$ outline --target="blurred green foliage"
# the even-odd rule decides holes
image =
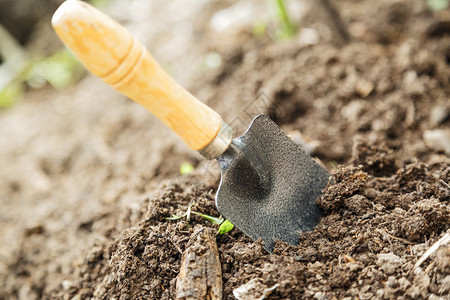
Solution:
[[[4,30],[0,23],[0,42],[2,46],[0,49],[6,53],[0,53],[1,57],[0,62],[0,76],[5,76],[1,82],[0,87],[0,108],[10,107],[15,104],[28,87],[36,89],[48,84],[55,88],[60,90],[68,87],[80,79],[84,73],[84,69],[74,56],[65,48],[57,51],[48,57],[37,57],[32,54],[26,52],[12,36],[9,32]],[[105,7],[109,0],[91,0],[88,2],[97,7]],[[22,58],[18,59],[20,53],[22,53]]]
[[[427,0],[427,4],[429,8],[433,11],[439,11],[444,9],[448,7],[449,5],[449,0]]]
[[[0,92],[0,107],[7,107],[12,106],[23,93],[27,86],[37,89],[48,83],[53,87],[60,90],[65,89],[79,80],[84,73],[84,69],[78,61],[68,50],[64,48],[45,58],[37,58],[31,59],[26,63],[26,67],[4,88]]]
[[[275,13],[271,19],[261,19],[256,22],[253,26],[253,36],[258,39],[264,38],[267,34],[271,39],[279,41],[292,38],[297,33],[297,29],[289,16],[288,12],[286,8],[284,0],[270,0],[273,1]]]
[[[290,38],[294,36],[296,32],[297,31],[290,18],[287,12],[286,7],[284,3],[284,0],[274,0],[276,1],[277,13],[279,21],[281,28],[279,35],[279,38],[283,39],[284,38]]]
[[[43,86],[47,82],[56,89],[60,90],[68,87],[80,78],[84,70],[78,60],[67,49],[63,49],[56,52],[48,58],[40,59],[33,62],[24,77],[25,81],[33,88],[38,88]]]
[[[253,36],[256,38],[260,39],[264,37],[265,36],[268,24],[268,23],[262,20],[260,20],[256,22],[253,27]]]
[[[19,98],[23,91],[23,84],[17,81],[13,81],[7,86],[2,90],[0,90],[0,107],[6,108],[12,106],[18,98]]]

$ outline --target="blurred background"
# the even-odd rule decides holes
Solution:
[[[370,17],[369,7],[365,7],[364,3],[353,4],[361,10],[361,16],[350,16],[351,9],[347,12],[329,0],[312,1],[268,0],[258,2],[250,1],[194,1],[188,4],[179,3],[175,1],[168,4],[162,4],[156,1],[139,1],[93,0],[87,2],[103,10],[131,30],[151,51],[181,83],[193,75],[186,72],[176,72],[182,67],[173,68],[173,63],[181,54],[186,62],[186,48],[200,48],[189,46],[194,43],[204,42],[205,37],[234,34],[240,31],[251,31],[254,38],[271,37],[274,41],[294,38],[308,44],[314,44],[320,41],[348,41],[351,36],[368,41],[381,37],[375,37],[362,22],[357,22],[358,18]],[[52,14],[63,1],[59,0],[26,1],[0,0],[0,107],[9,107],[22,97],[24,92],[49,86],[59,90],[67,88],[81,79],[85,74],[84,70],[68,51],[64,48],[51,29],[50,22]],[[218,67],[222,61],[220,55],[212,51],[190,60],[188,65],[195,65],[196,71]],[[423,0],[421,4],[433,12],[445,12],[448,5],[448,0]],[[388,22],[395,27],[402,23],[400,14],[398,20],[393,20],[396,16],[394,12]],[[447,22],[442,22],[434,25],[437,32],[446,30]],[[346,25],[341,16],[354,19]],[[384,42],[388,43],[390,38],[387,31]]]
[[[198,37],[203,38],[211,28],[217,33],[221,32],[230,27],[251,29],[256,37],[264,37],[266,33],[275,39],[289,38],[295,33],[297,24],[306,11],[310,5],[305,1],[267,1],[256,2],[248,1],[194,1],[188,4],[175,1],[168,4],[162,4],[156,1],[135,1],[93,0],[88,2],[110,14],[114,18],[132,30],[144,44],[152,44],[152,53],[163,61],[170,72],[170,62],[183,54],[186,61],[186,48]],[[67,88],[77,82],[84,74],[84,70],[61,44],[52,31],[50,24],[51,15],[62,2],[58,0],[44,0],[38,2],[1,0],[0,5],[0,35],[1,39],[0,60],[2,64],[0,71],[0,107],[7,107],[13,105],[23,93],[32,89],[39,89],[48,85],[59,90]],[[189,63],[199,69],[218,66],[221,57],[213,53],[203,53],[205,57],[198,57]],[[319,39],[318,33],[313,30],[303,32],[306,42]],[[182,81],[193,75],[174,74]],[[164,41],[156,46],[153,40]],[[197,19],[192,19],[192,15],[198,15]],[[174,69],[183,69],[183,67],[171,68]],[[199,14],[200,9],[203,13]]]

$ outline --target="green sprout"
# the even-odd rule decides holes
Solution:
[[[188,162],[183,162],[180,167],[180,171],[181,175],[188,175],[194,171],[194,166]]]
[[[271,39],[276,40],[288,39],[293,37],[297,31],[296,27],[289,16],[288,12],[286,8],[284,0],[275,0],[273,6],[275,13],[268,18],[262,18],[257,21],[253,24],[253,35],[256,39],[260,39],[264,38],[267,34]]]
[[[279,21],[281,24],[281,33],[280,38],[290,38],[294,36],[296,32],[296,28],[295,27],[291,21],[287,12],[284,2],[284,0],[275,0],[277,9],[277,13]]]
[[[213,224],[218,225],[220,225],[218,230],[217,235],[222,235],[230,231],[234,228],[234,226],[231,222],[220,217],[215,217],[197,212],[191,210],[191,205],[189,205],[188,208],[184,214],[180,216],[174,215],[170,217],[166,217],[165,220],[178,220],[185,217],[188,222],[192,213],[193,214],[200,216],[204,218]]]
[[[173,217],[167,217],[164,219],[169,220],[176,220],[180,219],[184,217],[189,221],[191,212],[191,205],[189,205],[187,210],[184,214],[180,216],[174,215],[171,216]]]

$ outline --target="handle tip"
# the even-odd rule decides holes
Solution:
[[[51,23],[54,29],[58,29],[65,25],[70,19],[72,15],[81,16],[82,14],[82,9],[84,4],[82,1],[76,0],[68,0],[64,2],[60,5],[60,6],[55,12],[51,20]]]
[[[102,13],[92,6],[84,2],[77,0],[68,0],[61,4],[54,14],[51,21],[54,30],[62,41],[83,64],[86,68],[94,74],[102,78],[117,68],[130,50],[133,43],[133,39],[130,33],[116,22]]]
[[[87,69],[125,95],[141,104],[163,121],[170,128],[174,131],[194,150],[202,149],[212,156],[220,154],[226,146],[222,140],[222,135],[210,147],[204,148],[216,138],[221,127],[221,119],[219,115],[194,97],[178,85],[161,67],[137,40],[122,26],[90,5],[78,0],[68,0],[59,6],[52,19],[52,25],[61,40],[83,64]]]

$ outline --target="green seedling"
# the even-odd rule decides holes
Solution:
[[[213,217],[208,215],[196,212],[192,212],[192,214],[198,215],[206,219],[212,223],[213,224],[219,225],[220,224],[225,220],[222,218]]]
[[[296,29],[288,15],[284,2],[284,0],[275,0],[276,4],[277,12],[277,14],[281,28],[280,38],[290,38],[294,36],[296,32]]]
[[[184,217],[186,217],[186,220],[190,220],[191,209],[191,205],[189,205],[187,210],[184,214],[180,216],[174,215],[171,216],[173,217],[167,217],[164,219],[169,220],[176,220],[180,219]]]
[[[217,225],[221,225],[220,226],[218,230],[217,235],[221,235],[230,231],[234,228],[234,226],[231,222],[220,217],[215,217],[197,212],[191,210],[191,205],[189,205],[187,211],[182,215],[181,216],[173,215],[170,217],[166,217],[165,220],[178,220],[185,217],[188,222],[191,214],[194,214],[200,216],[204,218],[213,224]]]
[[[180,174],[183,175],[187,175],[191,174],[194,170],[194,166],[188,162],[185,162],[181,164],[180,169]]]

